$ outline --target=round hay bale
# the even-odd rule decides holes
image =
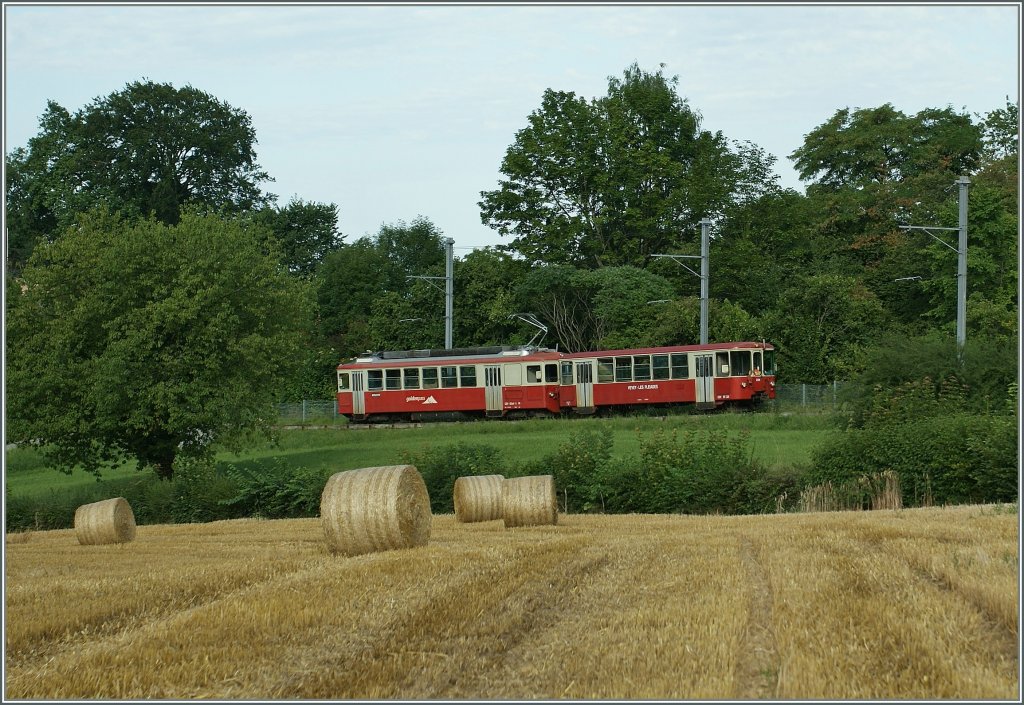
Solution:
[[[80,545],[93,545],[130,542],[135,538],[136,526],[133,511],[125,498],[119,497],[79,506],[76,510],[74,520],[74,528]]]
[[[502,484],[503,519],[506,528],[519,526],[542,525],[553,525],[557,523],[557,499],[553,475],[542,476],[529,476],[505,479]]]
[[[466,476],[456,479],[453,490],[453,496],[456,521],[465,523],[488,521],[502,518],[502,484],[504,479],[503,475],[483,475],[479,476]]]
[[[429,496],[424,481],[415,467],[409,464],[366,468],[336,473],[328,479],[321,498],[320,515],[328,546],[331,551],[351,556],[371,552],[427,545],[430,536],[432,519]]]

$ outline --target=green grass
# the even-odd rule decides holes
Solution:
[[[614,457],[639,455],[641,434],[648,435],[662,429],[681,433],[694,429],[723,430],[732,435],[748,430],[752,455],[769,467],[778,468],[809,464],[812,451],[835,426],[831,418],[819,416],[786,416],[768,413],[723,413],[711,415],[680,414],[663,417],[572,418],[519,421],[483,421],[454,424],[427,424],[418,428],[370,428],[366,430],[348,430],[343,427],[324,429],[280,430],[272,441],[257,441],[241,454],[218,452],[217,462],[255,469],[281,463],[293,467],[336,471],[401,462],[403,451],[416,453],[426,448],[460,442],[494,447],[516,464],[537,460],[553,452],[578,429],[597,429],[612,436]],[[47,466],[45,461],[35,449],[25,448],[6,452],[6,488],[11,495],[26,497],[79,489],[97,481],[93,476],[78,470],[67,476]],[[101,481],[116,485],[137,474],[134,463],[115,469],[104,470]]]

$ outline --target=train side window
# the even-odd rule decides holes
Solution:
[[[558,373],[558,366],[554,363],[549,363],[545,365],[545,381],[548,383],[553,383],[557,384],[559,380]]]
[[[438,370],[436,367],[422,368],[422,389],[434,389],[438,388]]]
[[[383,390],[383,370],[367,370],[367,390]]]
[[[632,361],[629,356],[615,357],[615,382],[627,382],[632,381]]]
[[[389,369],[385,371],[386,390],[397,390],[401,389],[401,369]]]
[[[760,351],[753,352],[753,365],[754,369],[759,371],[763,371],[762,360],[762,355]]]
[[[350,390],[350,374],[346,372],[338,372],[338,392]]]
[[[403,388],[408,390],[411,389],[419,389],[419,368],[406,368],[402,371],[404,376],[403,383]]]
[[[561,364],[561,385],[566,386],[573,385],[573,365],[571,361],[563,361]]]
[[[440,368],[441,380],[441,384],[443,388],[452,388],[458,386],[458,381],[456,367],[452,366],[444,366]]]
[[[730,353],[730,372],[732,376],[746,376],[752,371],[751,362],[751,353],[748,349],[744,351],[734,351]]]
[[[715,376],[722,377],[729,376],[730,372],[729,361],[729,352],[716,352],[716,369]]]
[[[670,354],[671,366],[671,375],[672,379],[685,379],[689,378],[688,363],[688,357],[686,353]]]
[[[541,365],[528,365],[526,369],[526,381],[530,384],[537,384],[541,383]]]
[[[597,381],[600,383],[614,382],[614,363],[613,358],[609,357],[597,358]]]
[[[649,355],[633,356],[633,377],[634,381],[646,381],[651,379],[651,359]]]
[[[670,378],[669,355],[652,355],[652,378],[655,380],[667,380]]]
[[[459,366],[461,387],[477,387],[476,378],[476,370],[475,366]]]

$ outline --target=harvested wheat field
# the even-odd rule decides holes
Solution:
[[[505,529],[501,520],[463,525],[450,515],[434,517],[426,546],[346,557],[329,553],[320,520],[245,520],[181,526],[140,526],[132,543],[80,546],[72,529],[7,537],[5,698],[58,699],[214,698],[219,699],[1019,699],[1018,518],[1013,507],[970,507],[738,517],[562,515],[556,525]]]

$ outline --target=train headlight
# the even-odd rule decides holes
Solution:
[[[747,382],[741,382],[741,388],[745,388],[749,385],[748,384]]]
[[[775,388],[775,381],[773,380],[772,379],[769,383],[771,387]]]

